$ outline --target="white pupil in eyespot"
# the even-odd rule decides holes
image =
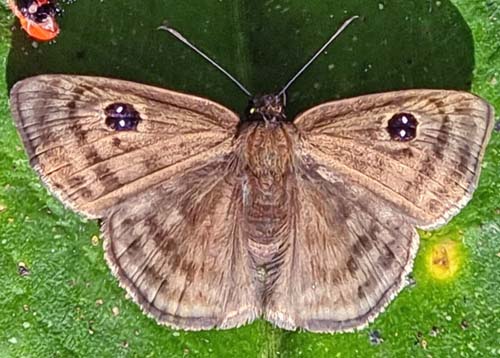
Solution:
[[[126,124],[125,120],[121,119],[118,123],[120,127],[125,127]]]
[[[120,106],[116,108],[116,113],[118,113],[118,114],[123,112],[124,108],[123,106]]]
[[[405,116],[403,116],[402,119],[401,118],[403,124],[407,124],[408,122],[408,118]]]
[[[399,133],[402,138],[406,136],[406,131],[403,129],[401,129]]]

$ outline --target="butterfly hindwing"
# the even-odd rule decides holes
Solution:
[[[294,207],[287,251],[281,267],[279,276],[270,292],[264,314],[267,319],[279,326],[288,329],[301,328],[318,332],[346,331],[362,327],[375,318],[404,286],[406,277],[411,270],[414,257],[418,247],[418,234],[406,217],[389,203],[376,197],[366,188],[350,183],[349,178],[336,176],[332,172],[326,179],[313,168],[305,163],[298,168],[297,184],[294,196]]]
[[[217,158],[198,167],[187,171],[174,179],[142,192],[132,200],[125,201],[113,207],[102,228],[105,239],[106,258],[116,276],[138,304],[161,323],[174,327],[192,330],[236,327],[253,320],[261,314],[260,300],[256,288],[245,235],[239,223],[242,211],[241,188],[237,183],[236,158],[229,156]]]
[[[493,126],[493,108],[483,99],[465,92],[441,90],[408,90],[369,95],[327,103],[315,107],[298,116],[294,122],[303,135],[302,154],[323,168],[347,175],[352,182],[368,188],[378,197],[385,199],[414,220],[419,227],[428,229],[437,227],[445,223],[463,207],[471,197],[479,177],[480,163]]]

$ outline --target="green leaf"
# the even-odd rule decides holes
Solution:
[[[399,357],[493,356],[500,354],[498,341],[500,306],[499,288],[500,208],[500,137],[495,132],[486,154],[480,185],[471,203],[452,223],[435,233],[424,233],[414,272],[416,287],[407,288],[369,328],[356,333],[330,335],[281,331],[262,321],[229,331],[179,332],[159,326],[127,298],[105,264],[101,246],[94,246],[91,238],[99,232],[95,222],[85,222],[48,196],[29,167],[12,123],[7,101],[8,89],[19,79],[42,73],[68,73],[115,77],[156,85],[213,99],[241,113],[248,99],[233,83],[193,52],[166,32],[156,29],[166,20],[235,76],[253,93],[277,92],[350,15],[360,16],[288,91],[289,117],[326,100],[384,91],[411,88],[447,88],[471,90],[500,108],[500,42],[499,3],[494,1],[460,0],[451,1],[403,0],[282,1],[148,0],[138,1],[82,0],[62,3],[65,15],[59,19],[62,31],[54,43],[33,44],[6,9],[0,7],[0,51],[5,78],[0,79],[0,175],[0,285],[0,356],[11,357]],[[445,282],[436,281],[428,271],[428,255],[442,240],[453,240],[460,249],[461,266],[456,277]],[[31,270],[31,276],[18,275],[18,262],[24,262]],[[376,345],[370,344],[370,334],[377,330],[384,341]]]

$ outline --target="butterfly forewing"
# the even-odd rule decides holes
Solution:
[[[302,157],[315,163],[325,179],[333,172],[370,190],[377,197],[385,200],[413,219],[420,228],[434,228],[445,223],[463,207],[471,197],[478,181],[482,156],[493,126],[493,109],[487,102],[476,96],[463,92],[439,90],[406,90],[365,96],[326,103],[313,108],[298,116],[294,122],[303,136],[301,151]]]
[[[232,141],[238,118],[232,111],[205,99],[140,84],[106,78],[58,75],[42,75],[18,82],[11,91],[11,106],[17,127],[28,153],[31,165],[35,167],[47,185],[67,205],[91,217],[102,217],[105,210],[135,194],[162,182],[214,157],[232,152]]]

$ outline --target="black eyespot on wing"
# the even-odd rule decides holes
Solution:
[[[142,119],[139,114],[131,104],[123,103],[114,103],[107,106],[104,111],[105,111],[106,118],[105,122],[108,127],[114,130],[119,131],[125,131],[136,130],[138,124]]]
[[[416,130],[418,125],[417,121],[413,115],[409,113],[397,113],[391,117],[388,123],[387,129],[392,139],[396,141],[410,141],[416,137]]]

